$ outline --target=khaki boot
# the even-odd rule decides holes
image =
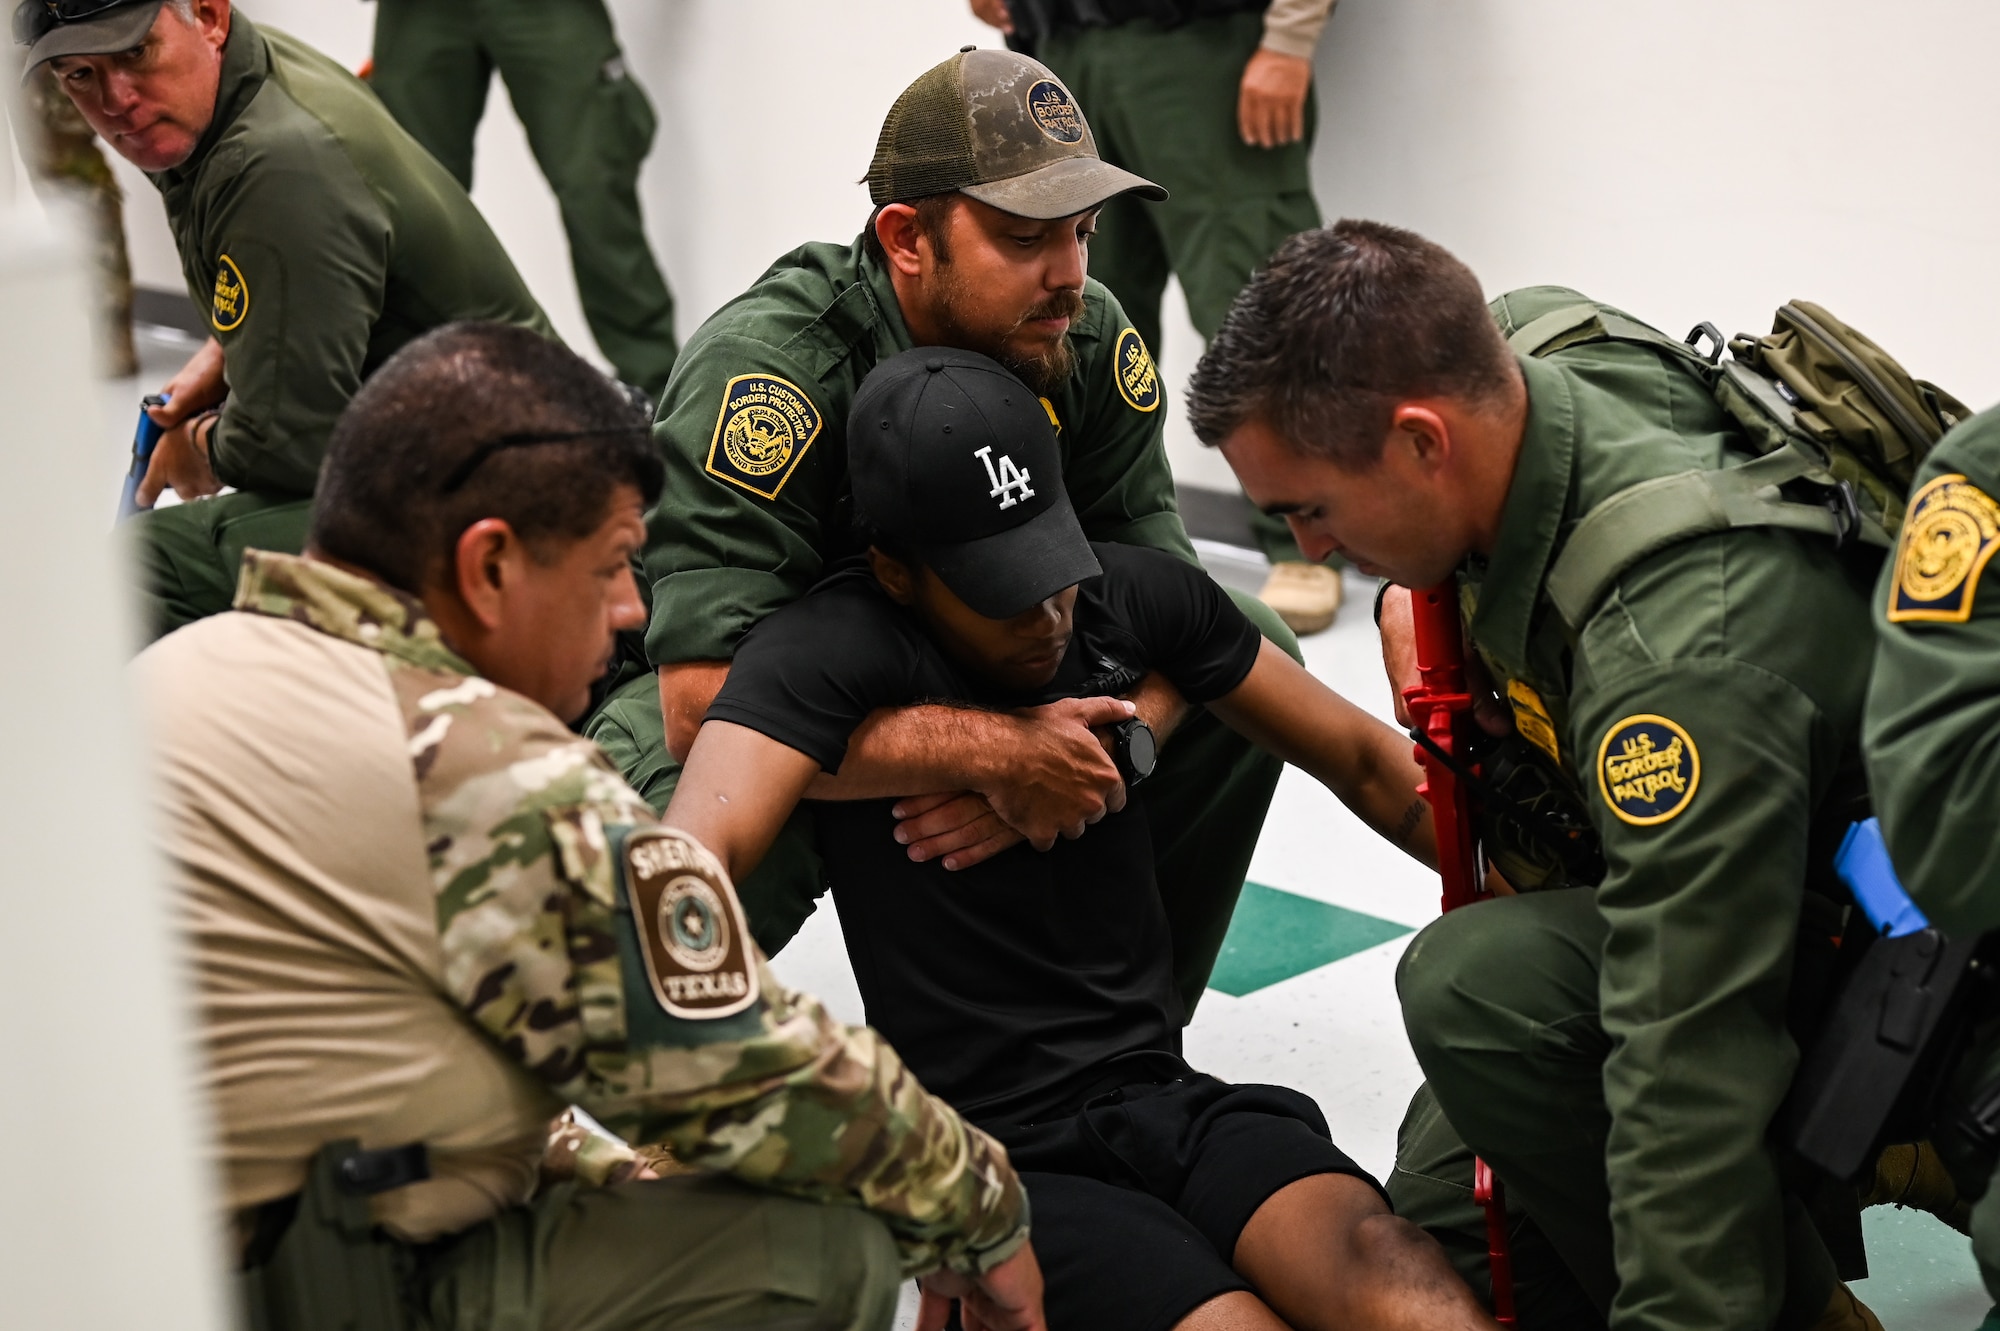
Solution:
[[[1808,1331],[1884,1331],[1883,1325],[1873,1312],[1855,1296],[1845,1283],[1836,1283],[1826,1308],[1810,1327]]]
[[[1960,1233],[1969,1235],[1970,1205],[1962,1197],[1932,1144],[1927,1141],[1889,1146],[1879,1155],[1872,1184],[1860,1199],[1863,1208],[1887,1204],[1929,1212]]]
[[[1338,570],[1321,565],[1287,561],[1274,563],[1259,596],[1296,635],[1305,636],[1323,631],[1332,624],[1343,599],[1342,579]]]

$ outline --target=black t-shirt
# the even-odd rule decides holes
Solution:
[[[1026,1123],[1061,1106],[1109,1059],[1138,1049],[1177,1052],[1183,1015],[1173,985],[1166,921],[1156,886],[1141,787],[1124,809],[1045,853],[1023,844],[963,871],[912,862],[892,836],[891,800],[812,803],[823,858],[868,1016],[927,1086],[977,1122]],[[1160,671],[1193,704],[1229,694],[1248,675],[1262,643],[1257,630],[1205,574],[1171,555],[1136,547],[1094,544],[1104,574],[1079,587],[1072,642],[1051,685],[1034,695],[1005,692],[967,673],[934,644],[915,615],[887,598],[861,559],[842,564],[804,598],[762,620],[740,644],[724,687],[705,716],[756,729],[837,772],[855,727],[875,709],[937,701],[1012,709],[1070,697],[1125,693],[1150,670]]]

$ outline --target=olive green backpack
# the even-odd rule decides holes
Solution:
[[[1815,304],[1796,300],[1779,307],[1771,334],[1724,339],[1712,324],[1702,323],[1680,342],[1612,308],[1558,288],[1509,293],[1500,306],[1557,304],[1517,327],[1502,327],[1515,351],[1540,358],[1587,342],[1626,341],[1666,353],[1703,383],[1744,432],[1759,456],[1718,470],[1684,472],[1640,483],[1600,503],[1580,520],[1548,574],[1547,592],[1566,624],[1576,632],[1619,575],[1646,557],[1692,537],[1743,526],[1774,526],[1821,533],[1841,546],[1855,539],[1887,550],[1896,542],[1913,473],[1943,433],[1972,413],[1952,395],[1912,376],[1870,339]]]

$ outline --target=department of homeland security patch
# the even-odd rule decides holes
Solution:
[[[783,378],[752,373],[728,381],[706,464],[709,473],[767,499],[775,499],[821,428],[821,416],[805,393]]]
[[[1682,727],[1661,715],[1641,714],[1627,717],[1610,727],[1600,747],[1597,761],[1600,790],[1613,812],[1624,822],[1642,826],[1661,824],[1679,815],[1692,800],[1700,779],[1700,759],[1694,742]]]
[[[1084,123],[1080,112],[1070,94],[1054,80],[1042,79],[1030,86],[1025,99],[1030,117],[1047,137],[1064,144],[1077,144],[1084,137]]]
[[[657,828],[633,833],[625,843],[623,864],[629,901],[655,999],[669,1015],[686,1020],[709,1020],[733,1015],[756,1003],[759,993],[758,976],[740,903],[726,880],[712,881],[683,839]]]
[[[1958,473],[1939,476],[1923,486],[1910,501],[1900,538],[1895,577],[1887,610],[1889,621],[1965,622],[1970,616],[1980,575],[2000,544],[2000,503]]]
[[[239,327],[247,315],[250,297],[246,282],[238,266],[226,253],[219,260],[214,282],[211,318],[214,329],[219,332],[227,332]]]
[[[1119,335],[1116,343],[1114,371],[1120,395],[1135,409],[1145,413],[1155,410],[1162,399],[1157,369],[1143,340],[1134,328],[1126,327]]]

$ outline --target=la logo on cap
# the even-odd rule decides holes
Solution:
[[[1029,486],[1030,474],[1016,465],[1010,456],[1002,454],[997,471],[991,456],[993,446],[989,445],[976,451],[974,455],[983,462],[992,488],[988,497],[1000,498],[999,508],[1003,510],[1012,507],[1022,500],[1034,497],[1035,493]]]

